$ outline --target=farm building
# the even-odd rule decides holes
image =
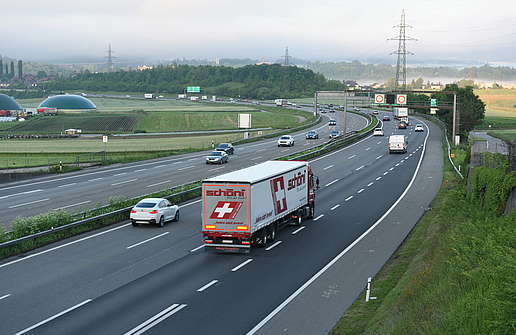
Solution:
[[[11,97],[7,95],[3,94],[0,93],[0,110],[3,111],[19,111],[23,110],[23,107],[15,100]],[[1,115],[4,116],[10,116],[8,115]]]
[[[48,108],[56,108],[60,112],[89,112],[98,110],[95,104],[88,99],[82,96],[76,95],[56,95],[46,99],[38,106],[38,110]]]

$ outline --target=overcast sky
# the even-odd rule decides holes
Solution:
[[[194,1],[132,0],[25,0],[21,2],[9,1],[1,5],[3,31],[0,40],[0,55],[18,60],[44,62],[74,62],[82,55],[106,64],[107,51],[110,44],[116,59],[139,59],[143,61],[182,59],[248,58],[273,62],[283,58],[287,47],[289,55],[294,58],[315,61],[348,62],[357,60],[363,63],[384,64],[396,64],[402,12],[405,11],[406,50],[411,53],[407,55],[407,66],[439,64],[445,62],[478,62],[516,67],[516,0],[371,0],[367,1],[335,0],[263,0],[259,1],[239,0],[198,0]]]

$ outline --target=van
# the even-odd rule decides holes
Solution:
[[[389,138],[388,143],[389,153],[397,153],[395,152],[405,153],[407,152],[407,148],[408,142],[407,137],[404,135],[391,135]]]

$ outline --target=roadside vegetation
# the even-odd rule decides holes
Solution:
[[[372,281],[371,294],[376,300],[365,301],[365,291],[361,294],[352,307],[329,334],[335,335],[348,334],[516,334],[516,248],[516,212],[504,216],[503,209],[510,191],[516,184],[516,172],[507,173],[507,158],[499,154],[493,155],[486,152],[485,160],[489,162],[488,166],[474,168],[469,195],[465,182],[459,178],[447,160],[445,166],[443,185],[432,205],[401,247]]]

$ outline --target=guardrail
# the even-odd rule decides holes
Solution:
[[[131,206],[88,218],[23,237],[5,242],[0,243],[0,250],[6,248],[20,245],[25,242],[32,241],[34,244],[25,248],[21,248],[15,252],[23,252],[44,245],[41,243],[37,243],[37,239],[56,233],[74,229],[89,224],[96,223],[93,228],[98,228],[110,224],[102,222],[111,218],[116,218],[116,222],[128,219],[130,211],[138,200],[150,196],[148,194],[125,200],[134,202]],[[357,133],[355,132],[349,135],[335,138],[320,146],[309,149],[306,154],[302,154],[306,149],[293,154],[289,156],[288,160],[306,160],[347,145],[371,134],[376,123],[371,122],[371,116],[364,113],[363,115],[369,117],[369,124],[363,132]],[[170,200],[176,198],[190,199],[200,196],[201,190],[201,185],[190,189],[162,197]],[[196,181],[175,187],[175,189],[187,187],[200,182]],[[309,127],[312,123],[308,125],[290,129],[289,132]],[[96,209],[100,211],[111,206],[104,206]],[[86,215],[86,212],[76,214],[78,217]],[[278,132],[278,134],[285,133],[287,130]],[[320,115],[314,123],[320,121]],[[48,240],[46,243],[53,242]],[[267,137],[272,136],[270,133]],[[285,158],[279,157],[275,159]]]

